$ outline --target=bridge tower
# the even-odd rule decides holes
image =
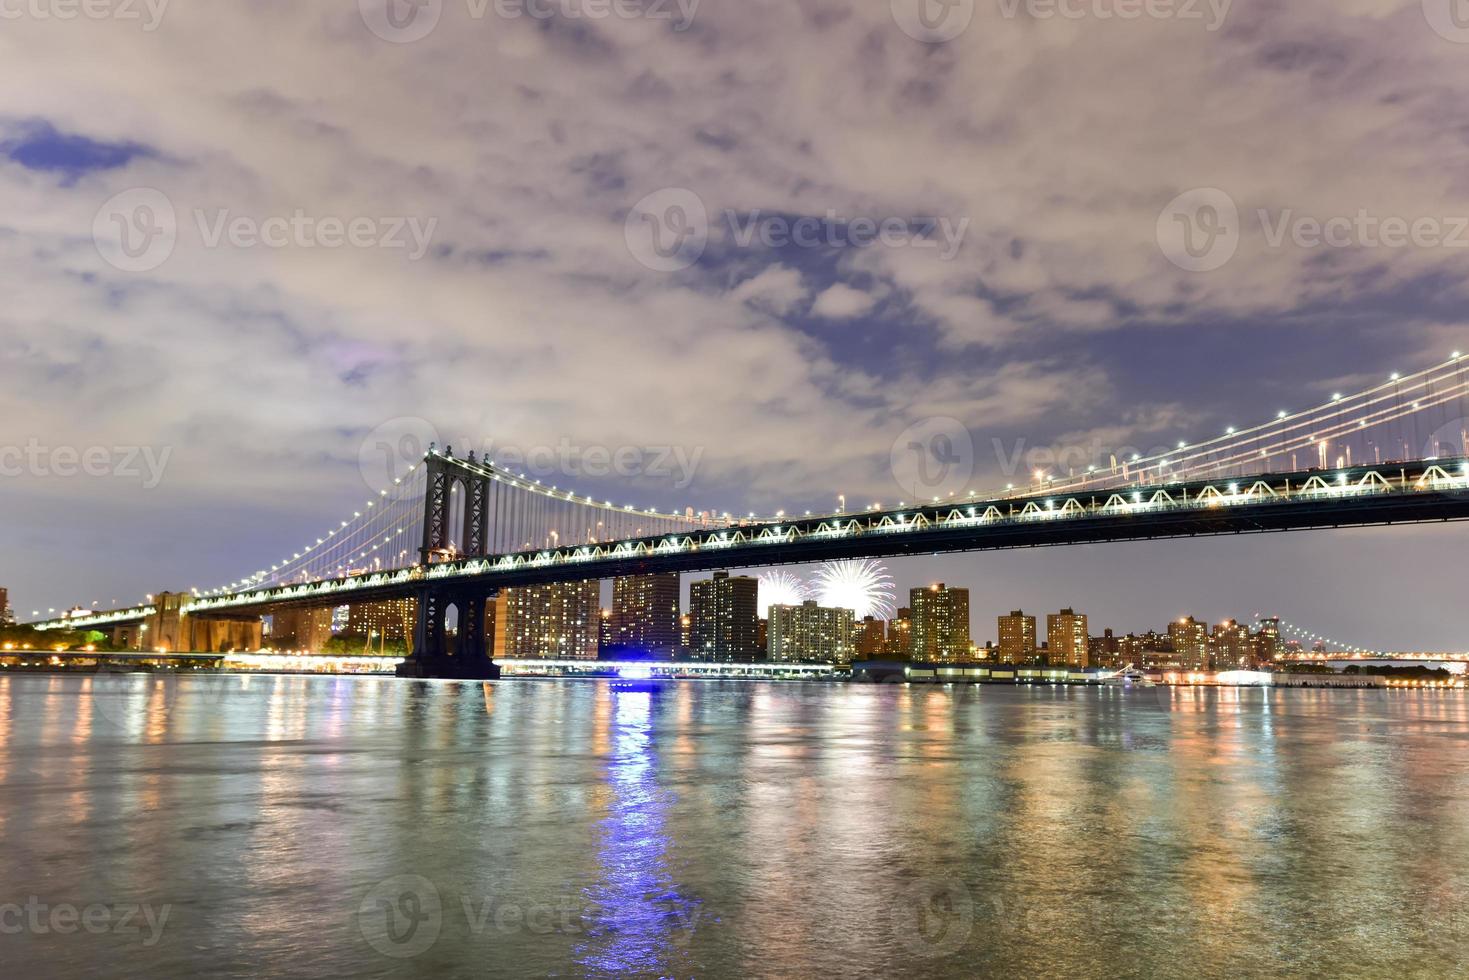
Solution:
[[[471,586],[427,583],[416,589],[417,609],[411,656],[397,667],[398,677],[456,679],[497,679],[501,672],[488,653],[485,626],[487,606],[496,593]],[[431,449],[425,462],[427,473],[421,563],[425,569],[435,562],[450,559],[483,557],[489,553],[491,476],[477,467],[472,451],[465,466],[454,459],[451,446],[442,455]],[[458,613],[458,636],[451,645],[446,626],[447,614],[452,606]]]
[[[475,466],[474,452],[470,453],[466,466],[454,460],[450,446],[443,455],[431,451],[425,462],[427,473],[421,561],[425,567],[447,557],[484,557],[489,551],[491,483],[493,477]]]

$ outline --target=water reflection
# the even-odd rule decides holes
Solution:
[[[172,905],[168,929],[154,947],[123,936],[3,935],[6,975],[417,975],[1198,975],[1469,976],[1469,696],[1438,692],[1077,690],[693,683],[635,692],[600,683],[404,684],[384,678],[0,676],[0,904],[31,895],[54,902]],[[373,887],[409,874],[427,880],[442,898],[441,938],[417,959],[392,963],[359,932],[352,918]],[[558,910],[551,928],[534,911]]]
[[[697,922],[697,904],[681,895],[668,867],[669,841],[666,824],[669,792],[660,784],[653,704],[660,692],[608,689],[602,695],[612,701],[610,741],[611,752],[605,763],[607,789],[606,814],[599,824],[598,859],[599,879],[584,891],[590,917],[587,942],[578,950],[578,960],[588,974],[599,976],[670,976],[681,972],[674,967]]]

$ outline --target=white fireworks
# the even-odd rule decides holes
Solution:
[[[799,606],[810,597],[807,584],[792,574],[782,571],[770,571],[759,576],[758,594],[759,614],[762,618],[768,618],[770,605]]]
[[[826,562],[817,570],[812,589],[823,607],[853,609],[858,620],[868,616],[889,621],[895,614],[895,585],[885,566],[873,559]]]

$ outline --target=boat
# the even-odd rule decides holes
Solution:
[[[1103,685],[1112,686],[1149,688],[1157,686],[1155,682],[1133,664],[1129,664],[1124,668],[1111,675],[1104,677],[1102,681]]]

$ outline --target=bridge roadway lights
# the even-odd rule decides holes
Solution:
[[[482,589],[434,585],[417,590],[417,608],[412,656],[397,666],[396,675],[401,678],[424,679],[494,680],[502,673],[489,655],[485,630],[486,608],[491,599]],[[458,632],[451,644],[446,629],[446,615],[451,606],[458,612]]]

